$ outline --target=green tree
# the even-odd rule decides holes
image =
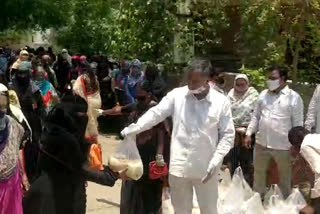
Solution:
[[[108,41],[108,34],[109,32],[108,23],[111,17],[110,1],[100,0],[77,0],[72,3],[71,8],[73,15],[69,17],[68,22],[66,26],[61,28],[56,31],[57,38],[56,38],[58,45],[65,47],[69,49],[74,52],[78,52],[83,54],[87,54],[91,53],[105,50],[105,45]]]
[[[247,66],[255,68],[264,67],[274,63],[285,63],[290,67],[292,80],[295,82],[299,81],[312,80],[303,75],[310,72],[314,74],[313,81],[319,78],[319,69],[315,60],[319,59],[318,54],[309,54],[319,49],[319,38],[320,30],[319,15],[320,9],[318,0],[285,1],[275,0],[262,0],[258,1],[252,0],[242,0],[240,4],[240,9],[242,18],[241,41],[243,45],[243,63]],[[308,59],[313,59],[307,63],[307,66],[301,67],[302,64],[305,64]],[[304,68],[308,70],[304,72]],[[317,69],[317,72],[312,72]]]
[[[150,0],[146,1],[140,0],[121,0],[120,3],[119,8],[113,20],[112,40],[110,49],[117,57],[124,58],[134,58],[138,57],[145,61],[164,62],[171,58],[172,50],[172,41],[174,25],[174,16],[167,8],[168,6],[165,0]]]
[[[171,57],[172,47],[172,41],[174,22],[174,17],[167,8],[166,2],[161,0],[150,0],[146,2],[141,0],[122,0],[114,2],[102,0],[79,0],[73,6],[73,15],[67,27],[61,29],[56,32],[58,36],[57,41],[60,46],[70,47],[74,52],[89,53],[95,51],[99,51],[105,54],[110,54],[119,58],[139,58],[145,61],[150,60],[157,62],[162,62],[166,61]]]
[[[52,27],[58,27],[66,24],[71,14],[70,8],[72,1],[58,0],[1,0],[0,5],[0,31],[11,30],[27,30],[31,29],[40,28],[44,29]]]

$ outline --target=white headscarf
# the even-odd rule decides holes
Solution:
[[[238,74],[235,78],[234,82],[235,81],[239,80],[237,79],[242,79],[246,80],[249,85],[249,80],[246,74]]]
[[[19,123],[22,123],[24,121],[26,122],[26,126],[27,125],[30,132],[30,136],[32,135],[32,131],[30,126],[21,109],[18,107],[12,104],[9,104],[9,107],[12,114],[16,118]],[[0,83],[0,92],[7,92],[11,93],[10,92],[7,87],[3,84]],[[20,107],[20,104],[19,105]]]

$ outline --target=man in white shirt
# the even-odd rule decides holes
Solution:
[[[217,214],[218,182],[218,172],[224,157],[233,146],[235,132],[231,114],[230,104],[226,97],[220,93],[210,88],[208,84],[209,73],[212,68],[211,64],[208,60],[200,59],[194,59],[186,69],[188,76],[188,86],[177,88],[168,93],[157,106],[153,107],[147,112],[135,123],[126,128],[122,132],[123,136],[140,133],[151,128],[170,116],[173,118],[173,127],[171,145],[169,180],[173,206],[176,214],[191,214],[192,210],[193,190],[193,186],[195,188],[200,208],[202,214]]]
[[[286,85],[286,83],[288,76],[288,71],[283,67],[275,66],[268,69],[268,77],[267,84],[269,89],[262,92],[259,96],[253,116],[246,132],[245,144],[249,149],[251,146],[251,136],[257,132],[257,141],[254,150],[254,190],[264,195],[266,189],[267,171],[271,160],[274,159],[278,167],[280,180],[279,186],[284,196],[288,196],[291,191],[291,177],[290,144],[288,140],[288,132],[293,127],[303,125],[303,102],[300,96]]]
[[[295,127],[290,130],[288,137],[292,145],[291,150],[291,154],[298,157],[299,153],[310,166],[301,166],[304,167],[310,167],[314,175],[314,184],[310,194],[312,201],[313,205],[319,205],[320,199],[320,142],[320,134],[309,134],[309,131],[302,127]]]
[[[315,90],[309,105],[307,116],[305,123],[305,128],[309,131],[315,131],[315,133],[320,134],[320,86],[319,84]]]

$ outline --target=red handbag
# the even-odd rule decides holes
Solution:
[[[153,161],[149,163],[149,178],[153,180],[156,179],[158,179],[167,175],[168,175],[168,168],[166,163],[164,166],[158,166],[156,163],[156,161]]]
[[[168,166],[165,162],[163,166],[158,166],[156,162],[157,161],[153,161],[149,163],[149,177],[151,180],[158,179],[162,177],[164,177],[168,175]],[[161,135],[158,135],[158,143],[157,154],[159,155],[163,155],[164,145],[164,141],[163,137],[160,137],[159,139],[159,136],[164,136],[160,134]]]

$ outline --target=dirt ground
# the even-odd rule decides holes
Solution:
[[[108,187],[89,182],[87,189],[87,214],[120,214],[120,197],[121,181],[118,181],[113,188]],[[104,163],[107,163],[109,157],[114,151],[116,147],[119,142],[115,136],[107,135],[101,135],[99,138],[99,142],[101,143],[103,155],[103,159]]]

